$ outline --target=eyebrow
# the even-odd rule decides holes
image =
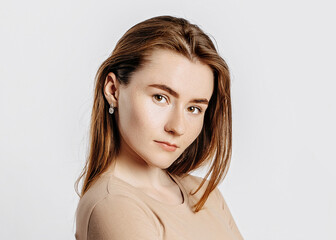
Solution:
[[[157,88],[163,90],[167,92],[171,95],[177,98],[179,98],[179,94],[175,91],[166,85],[162,84],[150,84],[152,85],[148,85],[148,87],[152,87]],[[203,99],[193,99],[189,102],[195,103],[199,103],[208,105],[209,103],[209,101],[205,98],[201,98]]]

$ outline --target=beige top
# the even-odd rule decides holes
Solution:
[[[98,180],[93,184],[80,200],[77,208],[76,227],[76,233],[75,235],[77,240],[129,240],[137,239],[146,240],[204,240],[215,240],[219,239],[230,240],[239,240],[243,238],[238,229],[226,203],[221,193],[217,188],[211,193],[202,210],[197,213],[193,213],[191,208],[203,194],[207,183],[194,195],[189,195],[190,191],[194,191],[203,179],[189,174],[184,178],[176,176],[170,175],[180,188],[184,200],[182,204],[178,205],[171,205],[163,203],[153,198],[126,182],[114,176],[108,171],[100,176]]]

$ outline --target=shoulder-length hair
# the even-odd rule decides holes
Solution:
[[[117,43],[111,55],[102,63],[97,72],[95,80],[94,100],[91,117],[89,154],[84,168],[76,183],[77,190],[80,179],[85,178],[80,195],[82,197],[99,176],[106,171],[120,151],[120,135],[116,122],[115,116],[108,113],[109,105],[104,96],[103,90],[106,77],[111,71],[115,74],[120,84],[128,85],[131,74],[144,65],[146,56],[156,49],[167,49],[183,55],[191,61],[199,61],[209,66],[213,70],[214,84],[214,90],[205,113],[203,126],[200,134],[194,141],[166,170],[170,173],[179,176],[183,176],[205,165],[212,164],[206,175],[195,192],[189,194],[196,194],[206,181],[208,184],[199,202],[193,206],[195,213],[202,209],[209,195],[226,176],[230,164],[232,149],[232,124],[229,69],[226,63],[219,55],[211,39],[197,26],[182,18],[167,16],[158,16],[139,23],[128,30]],[[207,179],[211,173],[211,179]]]

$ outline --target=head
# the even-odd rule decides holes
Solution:
[[[109,104],[115,106],[115,117],[120,137],[120,151],[127,154],[131,159],[166,170],[193,142],[197,138],[203,127],[204,116],[213,92],[213,74],[211,68],[195,59],[191,60],[180,54],[167,49],[155,49],[145,58],[145,63],[132,74],[128,84],[121,84],[113,72],[109,73],[105,81],[104,94]],[[162,148],[161,141],[176,145],[175,149]]]
[[[133,146],[135,155],[172,173],[180,176],[210,163],[211,165],[205,179],[211,174],[206,190],[196,206],[196,211],[200,210],[211,192],[225,176],[230,162],[232,148],[230,82],[228,67],[223,59],[219,55],[212,41],[198,26],[191,24],[185,19],[166,16],[152,18],[137,24],[127,31],[117,44],[110,57],[104,61],[98,70],[96,77],[96,82],[91,122],[90,151],[87,163],[80,178],[85,176],[82,194],[84,194],[92,184],[113,162],[118,155],[122,146]],[[169,142],[178,145],[174,152],[152,151],[157,149],[159,141]],[[109,115],[109,108],[112,103],[116,108],[115,114]],[[160,163],[153,161],[159,157]],[[199,188],[206,182],[204,180]]]

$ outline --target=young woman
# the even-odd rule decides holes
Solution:
[[[230,83],[229,73],[227,65],[217,52],[211,40],[198,26],[191,24],[185,19],[166,16],[161,16],[146,20],[129,29],[119,41],[111,55],[100,67],[96,76],[96,83],[91,122],[90,151],[86,165],[77,183],[83,178],[84,180],[77,211],[76,228],[76,236],[77,240],[128,239],[154,240],[161,239],[182,240],[191,239],[243,239],[217,186],[226,175],[230,161],[232,149]],[[194,176],[188,173],[209,164],[209,171],[204,178]],[[210,180],[206,178],[211,174]]]

